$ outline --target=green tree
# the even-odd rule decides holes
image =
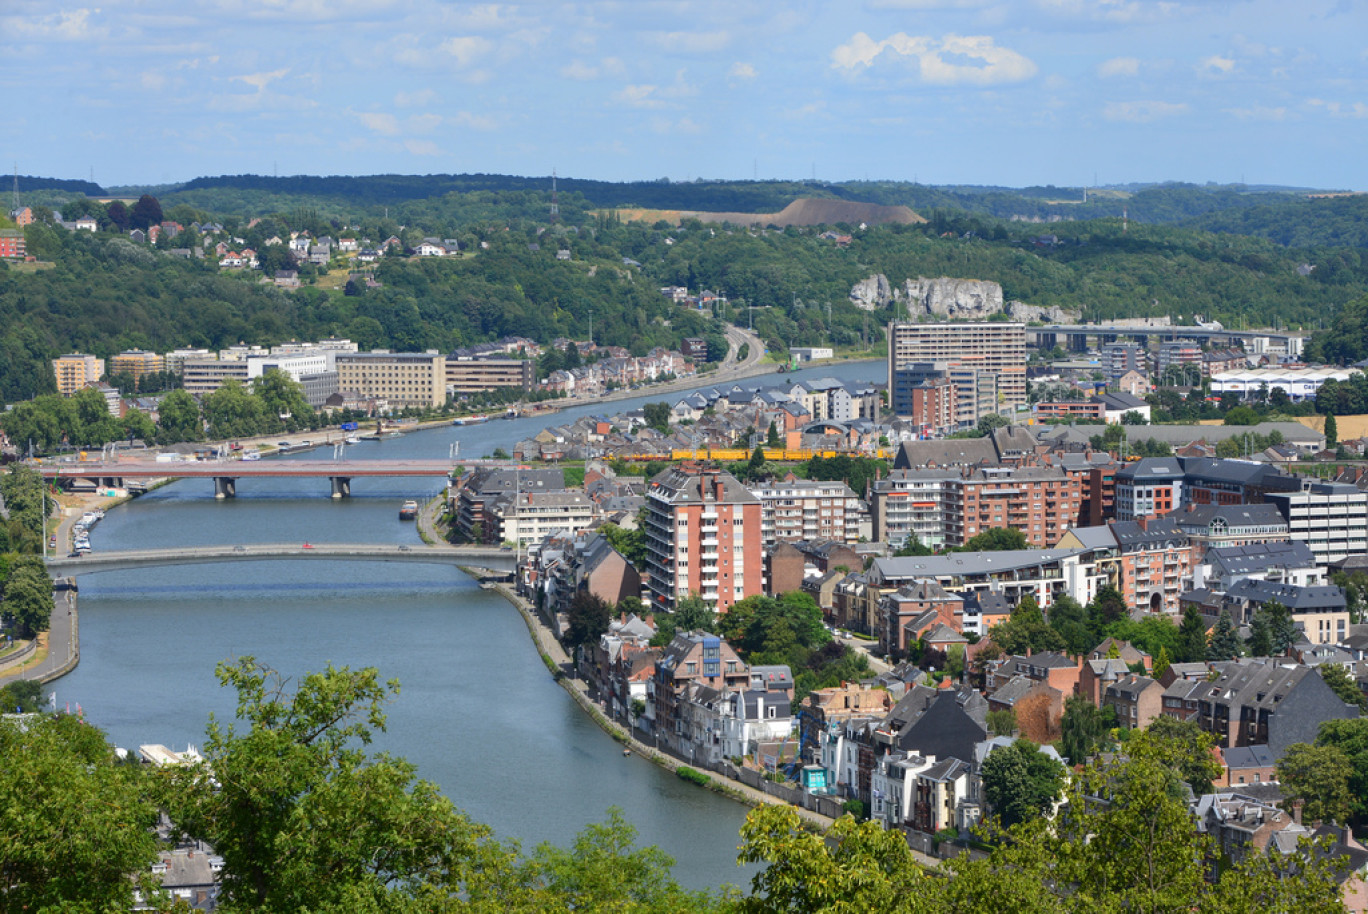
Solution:
[[[1176,655],[1177,662],[1184,663],[1198,662],[1206,658],[1208,646],[1206,626],[1196,608],[1190,605],[1184,610],[1182,621],[1179,628],[1179,643]]]
[[[118,763],[102,733],[75,715],[46,715],[24,721],[0,719],[0,790],[0,882],[0,909],[7,911],[100,911],[131,910],[136,883],[130,876],[147,870],[156,859],[157,841],[153,829],[159,814],[144,785],[145,771]]]
[[[266,418],[261,399],[235,379],[227,379],[219,389],[204,396],[202,402],[202,411],[210,427],[210,437],[222,440],[256,436],[266,432]]]
[[[605,523],[599,529],[612,547],[637,569],[643,569],[646,555],[645,529],[639,525],[634,529],[629,530],[612,523]]]
[[[673,617],[677,631],[713,631],[716,621],[716,615],[699,594],[693,593],[678,601],[674,609]]]
[[[45,710],[48,703],[43,684],[35,680],[26,680],[20,679],[11,682],[0,689],[0,712],[10,713],[12,708],[14,713],[32,713]]]
[[[1129,618],[1129,607],[1123,594],[1113,585],[1104,585],[1098,591],[1088,607],[1089,616],[1095,631],[1100,632],[1119,622]]]
[[[264,423],[270,433],[282,428],[291,431],[311,427],[315,411],[308,405],[302,385],[285,372],[275,369],[269,369],[252,384],[252,393],[261,401]]]
[[[1017,724],[1015,712],[1009,708],[1004,709],[992,710],[987,712],[986,721],[989,732],[995,736],[1011,736],[1016,732]]]
[[[766,436],[766,447],[773,449],[782,447],[782,442],[779,435],[775,421],[771,420],[769,424]]]
[[[1065,771],[1059,762],[1042,752],[1037,744],[1025,739],[1018,739],[1010,745],[993,750],[982,764],[982,779],[985,799],[1004,825],[1009,826],[1050,813],[1062,789]]]
[[[1145,730],[1132,736],[1125,744],[1126,752],[1133,757],[1146,757],[1158,761],[1172,769],[1198,796],[1211,792],[1213,780],[1221,775],[1222,768],[1212,755],[1213,738],[1192,721],[1182,721],[1162,714],[1153,720]]]
[[[1297,639],[1298,635],[1289,610],[1285,605],[1277,601],[1271,601],[1258,608],[1251,623],[1250,649],[1254,656],[1284,656]],[[1263,648],[1262,652],[1254,653],[1256,639],[1259,647]]]
[[[1155,679],[1159,679],[1171,668],[1172,662],[1166,645],[1161,647],[1159,652],[1155,657],[1152,674]]]
[[[963,547],[959,547],[954,551],[1003,551],[1028,549],[1030,545],[1024,533],[1016,528],[992,528],[978,534],[966,541]]]
[[[1225,661],[1233,659],[1240,655],[1242,645],[1228,610],[1223,609],[1207,646],[1205,659],[1215,661]]]
[[[1327,448],[1334,448],[1338,442],[1338,436],[1336,416],[1332,413],[1327,413],[1325,417],[1324,430]]]
[[[1363,711],[1368,710],[1368,701],[1358,686],[1355,680],[1344,666],[1336,663],[1324,663],[1316,667],[1317,671],[1326,683],[1342,701]]]
[[[896,557],[929,556],[935,554],[933,549],[924,545],[914,533],[909,532],[902,546],[892,553]]]
[[[671,412],[671,408],[668,402],[661,402],[647,403],[642,407],[644,419],[647,426],[656,430],[663,434],[669,434]]]
[[[1338,748],[1348,758],[1351,768],[1349,783],[1352,813],[1359,822],[1368,817],[1368,717],[1349,719],[1334,719],[1321,722],[1315,745]]]
[[[340,910],[360,905],[386,911],[419,891],[451,893],[474,888],[470,879],[490,857],[487,829],[466,819],[432,784],[414,779],[414,766],[398,758],[366,753],[374,731],[384,729],[383,703],[398,690],[397,683],[382,683],[374,669],[329,668],[303,676],[291,692],[282,677],[249,657],[217,666],[218,681],[237,690],[237,717],[245,732],[210,717],[204,765],[170,771],[166,805],[173,821],[187,833],[210,842],[223,859],[221,903],[238,910]]]
[[[1065,700],[1065,708],[1061,723],[1060,753],[1072,764],[1084,764],[1097,752],[1104,748],[1109,740],[1108,733],[1114,723],[1114,713],[1111,708],[1099,708],[1082,696],[1071,696]]]
[[[26,557],[12,566],[8,579],[5,583],[0,608],[15,620],[22,633],[30,637],[49,629],[54,603],[51,577],[47,573],[41,559],[34,557]]]
[[[191,395],[183,390],[178,389],[171,392],[160,401],[158,408],[158,442],[164,444],[201,441],[204,437],[204,429],[199,406]]]
[[[1307,822],[1326,821],[1344,824],[1348,821],[1351,811],[1350,779],[1353,772],[1349,758],[1341,748],[1332,745],[1316,746],[1303,743],[1290,745],[1277,765],[1277,775],[1285,798],[1289,803],[1298,800],[1304,801],[1303,816]]]

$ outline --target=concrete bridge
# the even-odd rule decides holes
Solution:
[[[330,480],[333,498],[349,496],[351,480],[357,477],[414,477],[441,478],[450,476],[457,463],[451,460],[366,460],[362,461],[278,460],[209,460],[165,462],[145,461],[83,461],[68,463],[44,463],[36,467],[47,480],[87,480],[98,486],[121,487],[126,479],[209,478],[214,480],[216,498],[235,497],[237,481],[244,478],[272,477],[295,478],[326,478]],[[515,461],[462,460],[458,463],[464,467],[495,465],[512,467],[517,465]]]
[[[261,544],[92,552],[80,557],[59,557],[46,559],[47,570],[56,579],[81,576],[102,572],[134,570],[162,566],[289,560],[324,561],[356,561],[478,566],[500,571],[513,571],[516,559],[515,552],[497,547],[463,546],[391,545],[326,543],[292,543],[288,544]]]
[[[1216,345],[1227,345],[1236,342],[1248,343],[1257,338],[1264,338],[1272,345],[1286,347],[1292,339],[1300,340],[1302,334],[1283,331],[1246,331],[1173,325],[1117,325],[1104,323],[1095,325],[1065,325],[1027,326],[1025,330],[1028,345],[1047,350],[1057,345],[1069,351],[1081,352],[1122,339],[1129,339],[1147,346],[1152,339],[1162,342],[1184,339]]]

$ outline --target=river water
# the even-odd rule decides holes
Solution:
[[[638,830],[638,842],[658,846],[676,859],[675,877],[691,888],[747,883],[752,870],[734,864],[745,807],[689,784],[636,756],[627,757],[578,707],[545,670],[519,614],[502,598],[483,590],[459,571],[438,566],[281,561],[164,568],[94,575],[80,579],[80,665],[53,685],[60,705],[77,706],[120,747],[160,742],[176,749],[202,742],[209,714],[231,721],[235,697],[213,677],[216,662],[249,654],[291,677],[332,664],[373,667],[402,686],[388,710],[388,729],[372,747],[405,757],[471,817],[529,848],[545,840],[562,846],[615,805]],[[240,480],[236,499],[216,500],[209,480],[180,480],[112,510],[90,535],[95,550],[270,542],[418,542],[414,525],[396,520],[400,501],[437,495],[441,480],[354,479],[351,499],[330,499],[327,479]],[[554,417],[441,428],[350,448],[350,460],[445,457],[456,440],[462,456],[477,457],[531,435],[544,426],[592,412],[620,412],[674,395],[570,408]],[[796,373],[787,379],[832,375],[843,380],[879,380],[884,363],[858,363]],[[772,377],[742,382],[745,387],[779,382]]]

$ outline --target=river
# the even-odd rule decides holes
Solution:
[[[676,859],[675,877],[691,889],[747,882],[753,869],[734,864],[745,807],[676,778],[636,755],[627,758],[548,675],[516,610],[453,568],[376,563],[265,562],[106,573],[80,579],[80,665],[53,685],[60,705],[77,706],[120,747],[159,742],[177,749],[201,742],[210,713],[230,721],[235,698],[213,678],[217,661],[250,654],[291,677],[332,664],[373,667],[401,684],[401,694],[388,706],[389,728],[373,747],[408,758],[462,810],[528,849],[544,840],[564,846],[587,824],[603,820],[615,805],[638,830],[638,843],[656,845]],[[415,527],[396,519],[401,500],[435,496],[442,481],[355,478],[350,499],[330,500],[326,479],[243,479],[235,499],[215,501],[209,480],[180,480],[112,510],[90,535],[94,550],[269,542],[418,542]],[[593,412],[620,412],[676,394],[573,407],[551,418],[498,421],[467,428],[446,427],[353,447],[348,459],[443,458],[456,440],[462,456],[475,457],[512,444],[549,424]],[[784,379],[831,376],[846,380],[878,380],[886,370],[882,362],[849,364],[795,373]],[[746,387],[780,382],[772,377],[741,382]]]

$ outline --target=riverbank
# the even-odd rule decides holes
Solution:
[[[632,731],[608,717],[589,695],[588,684],[576,675],[572,660],[553,633],[536,612],[532,605],[504,583],[492,583],[488,588],[502,596],[518,610],[526,625],[541,658],[556,680],[594,722],[610,736],[634,754],[662,768],[678,773],[683,769],[691,770],[706,779],[706,788],[750,807],[765,805],[791,805],[781,798],[775,797],[718,773],[690,766],[684,761],[638,739]],[[794,806],[807,827],[824,830],[834,823],[834,819],[798,806]],[[481,577],[483,569],[462,567],[462,570],[474,577]]]

